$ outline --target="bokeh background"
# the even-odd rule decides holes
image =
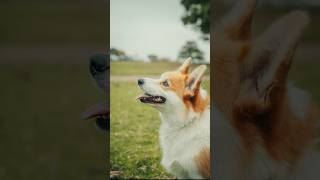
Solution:
[[[98,131],[90,120],[82,120],[80,115],[86,108],[105,97],[95,86],[90,77],[88,68],[90,55],[99,52],[106,52],[109,39],[108,15],[109,11],[108,1],[102,0],[93,0],[89,1],[81,0],[57,0],[53,1],[47,0],[1,0],[0,5],[0,115],[0,179],[31,179],[38,180],[75,179],[79,180],[96,179],[106,179],[106,174],[107,140],[106,135]]]

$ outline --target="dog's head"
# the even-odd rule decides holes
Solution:
[[[238,4],[226,18],[221,23],[216,25],[214,31],[214,35],[212,39],[211,58],[212,64],[212,91],[214,102],[222,112],[229,115],[235,100],[244,99],[248,99],[253,100],[257,103],[270,104],[272,100],[281,95],[287,84],[287,77],[292,59],[299,39],[304,28],[307,24],[309,19],[306,13],[298,11],[293,12],[286,15],[275,22],[255,40],[252,36],[252,22],[254,11],[256,5],[254,0],[240,0]]]
[[[176,112],[177,108],[187,109],[194,112],[201,112],[205,110],[209,104],[209,97],[204,90],[201,89],[201,81],[204,75],[206,69],[206,65],[201,65],[195,69],[189,74],[189,70],[191,65],[191,58],[188,58],[176,71],[166,72],[161,75],[159,79],[143,78],[138,80],[138,86],[145,92],[137,98],[143,103],[150,105],[158,109],[159,111],[168,113],[172,112],[172,113]]]
[[[108,78],[110,68],[110,64],[109,59],[107,54],[99,54],[92,56],[90,59],[90,72],[92,76],[96,82],[98,86],[107,96],[106,101],[97,104],[88,109],[87,111],[83,113],[83,118],[87,119],[92,118],[94,118],[98,127],[104,130],[109,130],[109,102],[109,76]]]

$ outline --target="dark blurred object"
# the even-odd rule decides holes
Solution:
[[[91,107],[85,112],[82,115],[84,119],[94,118],[96,123],[97,127],[103,130],[108,131],[110,128],[109,104],[109,91],[110,93],[109,86],[109,75],[110,65],[109,54],[105,53],[98,53],[100,54],[93,55],[90,59],[90,68],[89,68],[92,76],[96,82],[100,89],[102,89],[104,93],[105,93],[107,97],[105,101],[103,103],[99,103]]]
[[[96,54],[90,58],[90,71],[93,76],[100,75],[98,74],[103,73],[109,69],[110,69],[109,65],[107,65],[107,63],[109,64],[108,55],[106,54]]]

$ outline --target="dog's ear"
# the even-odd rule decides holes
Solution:
[[[192,58],[190,56],[189,58],[185,60],[183,64],[178,68],[178,72],[179,71],[183,74],[188,74],[189,70],[190,67],[192,62]]]
[[[268,93],[273,87],[286,86],[287,77],[294,54],[298,42],[303,30],[309,22],[309,17],[305,12],[295,11],[281,18],[270,26],[257,41],[253,43],[253,47],[245,60],[241,77],[242,82],[253,89],[261,93]]]
[[[190,96],[194,96],[195,92],[196,92],[200,89],[200,85],[205,72],[207,67],[204,65],[200,65],[200,66],[193,70],[189,75],[187,80],[186,87]]]
[[[245,41],[251,39],[252,31],[252,22],[254,10],[256,5],[256,1],[254,0],[239,0],[238,2],[227,17],[224,18],[222,26],[222,30],[226,36],[233,40],[241,40]]]

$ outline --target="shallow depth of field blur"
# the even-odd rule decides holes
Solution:
[[[104,98],[104,94],[100,93],[89,76],[88,65],[89,58],[93,53],[106,51],[107,28],[106,15],[107,8],[105,0],[83,1],[49,1],[29,0],[0,1],[0,18],[1,22],[0,35],[0,139],[1,146],[0,151],[0,179],[71,180],[102,179],[106,178],[106,136],[97,130],[90,120],[82,120],[80,114],[89,106]]]

